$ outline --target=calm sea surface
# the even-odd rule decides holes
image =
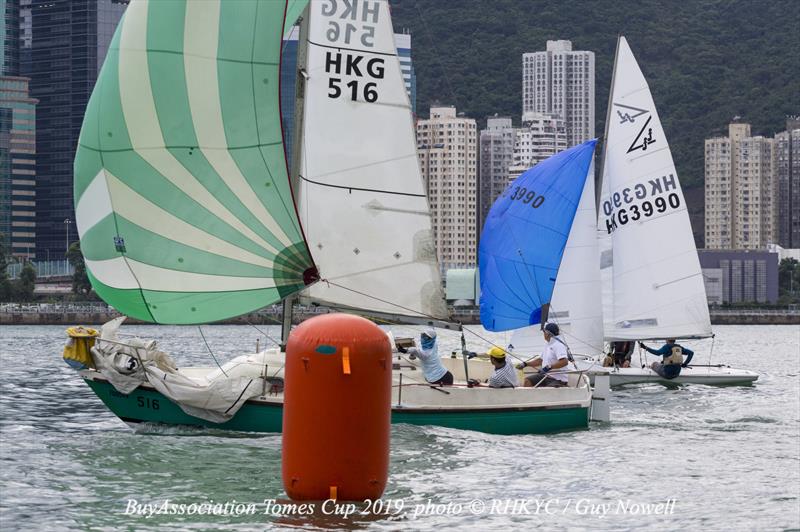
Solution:
[[[258,530],[267,528],[424,530],[465,528],[485,530],[546,529],[765,530],[800,529],[800,326],[718,326],[711,362],[752,369],[762,376],[752,388],[691,386],[673,389],[651,384],[613,391],[611,424],[592,423],[590,430],[543,436],[500,436],[432,427],[393,426],[389,484],[384,496],[390,515],[328,516],[320,507],[307,516],[278,515],[262,501],[287,502],[280,480],[281,436],[150,428],[136,433],[111,414],[60,357],[65,335],[63,326],[0,326],[0,530],[194,530],[217,529]],[[122,330],[154,338],[180,362],[201,365],[212,363],[196,327],[130,326]],[[205,326],[202,332],[221,361],[255,347],[256,339],[265,337],[250,326]],[[132,516],[133,500],[138,504],[196,504],[231,504],[214,514]],[[696,351],[695,363],[707,363],[711,340],[685,343]],[[455,348],[459,339],[454,333],[442,332],[443,351]],[[486,348],[478,338],[466,337],[473,350]],[[233,503],[260,504],[249,514]],[[396,327],[396,336],[413,335],[413,329]],[[481,335],[502,342],[504,336],[481,331]],[[261,330],[277,336],[275,326]]]

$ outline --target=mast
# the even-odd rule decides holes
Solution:
[[[300,194],[299,171],[304,153],[304,142],[305,138],[303,125],[304,121],[306,81],[308,77],[307,70],[307,61],[308,55],[307,50],[308,22],[311,8],[307,6],[298,20],[299,24],[296,79],[294,99],[295,103],[293,121],[294,126],[292,152],[292,159],[290,163],[289,174],[290,183],[293,191],[293,201],[296,210],[298,198],[296,194]],[[282,305],[281,334],[281,349],[284,350],[290,334],[293,320],[293,305],[299,298],[295,295],[290,295],[283,300]],[[302,224],[300,226],[302,232]]]
[[[291,330],[293,313],[293,306],[296,296],[292,295],[285,298],[282,303],[281,341],[281,349],[284,350]]]
[[[606,121],[604,125],[603,146],[603,152],[600,167],[600,181],[595,192],[595,205],[599,216],[600,200],[602,194],[603,178],[608,149],[608,138],[609,126],[611,117],[612,101],[617,71],[617,60],[618,60],[621,35],[618,35],[617,45],[615,50],[613,67],[612,72],[612,78],[608,97]]]

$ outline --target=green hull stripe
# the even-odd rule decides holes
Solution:
[[[127,396],[117,392],[108,382],[86,380],[89,386],[115,415],[126,421],[207,427],[228,430],[254,432],[282,432],[282,407],[246,402],[233,418],[226,423],[218,424],[190,416],[181,410],[179,406],[155,390],[139,388]],[[392,423],[404,423],[418,425],[431,425],[505,435],[522,434],[542,434],[562,431],[589,428],[589,408],[578,407],[555,409],[510,410],[490,412],[448,412],[440,411],[428,413],[403,411],[399,409],[392,409]],[[158,402],[158,409],[154,408],[154,401]]]

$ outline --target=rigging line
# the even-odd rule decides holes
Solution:
[[[283,167],[286,172],[286,178],[291,199],[291,210],[282,194],[276,194],[290,222],[292,229],[301,236],[305,245],[306,252],[311,262],[311,267],[315,266],[311,252],[299,219],[299,213],[295,204],[294,193],[291,181],[291,164],[287,157],[285,141],[286,135],[283,122],[281,90],[281,77],[280,73],[283,63],[283,39],[279,47],[277,64],[278,70],[278,124],[280,128],[281,135],[279,144],[281,145]],[[254,101],[258,101],[256,95],[255,73],[256,33],[254,30],[254,37],[251,43],[250,71],[251,75],[251,87]],[[278,184],[276,180],[276,176],[273,172],[262,149],[257,149],[258,153],[263,163],[266,173],[273,185],[273,190],[278,190]],[[256,125],[257,136],[260,144],[261,138],[258,116],[257,112],[254,118]],[[285,4],[283,10],[283,27],[286,21],[287,5]],[[276,220],[278,226],[291,241],[286,229]],[[282,243],[279,235],[273,235],[279,243]],[[255,5],[256,15],[258,15],[259,6]],[[254,29],[258,17],[254,17]],[[288,249],[292,244],[284,246]],[[269,228],[265,227],[271,235]]]
[[[208,351],[211,355],[218,367],[226,377],[228,377],[227,373],[225,371],[219,363],[213,353],[208,343],[207,342],[205,337],[200,326],[198,326],[198,330],[205,344]]]
[[[365,192],[370,192],[394,195],[425,198],[426,194],[417,194],[394,191],[375,189],[333,184],[320,182],[309,179],[299,173],[298,175],[302,180],[316,185],[347,190],[352,192],[353,190]]]
[[[495,347],[497,347],[504,350],[507,354],[520,361],[524,361],[524,359],[505,348],[499,345],[493,341],[466,327],[467,326],[463,326],[462,330],[466,331],[472,334],[489,345]]]
[[[280,342],[274,339],[267,333],[258,328],[255,324],[251,323],[248,319],[245,318],[245,322],[267,338],[269,340],[278,346],[280,346]]]
[[[402,306],[370,295],[351,288],[346,287],[337,283],[329,281],[326,279],[321,279],[321,281],[345,290],[350,291],[377,301],[379,301],[407,311],[416,313],[421,316],[429,318],[438,321],[444,321],[439,318],[411,309]],[[503,348],[494,342],[463,326],[462,329],[467,331],[479,338],[488,344],[492,346]],[[513,357],[521,361],[524,360],[512,353],[508,353]]]
[[[714,346],[715,338],[715,334],[712,334],[712,342],[710,350],[709,359],[709,360],[708,364],[711,365],[711,361],[712,359]]]
[[[409,308],[377,297],[339,284],[328,279],[321,279],[321,281],[334,286],[363,296],[372,299],[415,314],[439,322],[444,322],[446,320],[432,316],[421,311]]]

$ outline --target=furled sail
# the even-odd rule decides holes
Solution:
[[[313,277],[313,265],[298,222],[287,173],[279,111],[279,65],[282,37],[308,1],[253,1],[151,2],[140,0],[132,2],[118,28],[87,109],[76,155],[74,190],[77,224],[89,276],[97,293],[121,312],[140,319],[163,323],[198,323],[224,319],[268,305],[302,289]]]
[[[411,108],[405,89],[394,40],[388,1],[371,0],[362,2],[311,2],[307,24],[301,28],[301,41],[305,41],[305,67],[299,80],[304,86],[302,115],[294,123],[303,123],[300,154],[297,203],[306,236],[323,280],[302,294],[308,300],[330,306],[398,316],[447,318],[432,234],[429,207],[419,165]]]
[[[480,307],[481,323],[487,330],[500,331],[516,329],[539,323],[545,319],[564,250],[592,162],[596,140],[591,140],[550,157],[524,173],[513,182],[495,202],[490,211],[481,236],[479,251],[479,261],[481,290]]]
[[[595,356],[603,352],[603,323],[599,261],[596,230],[597,215],[594,180],[594,165],[589,170],[559,268],[546,320],[559,325],[562,337],[573,353]],[[540,354],[545,344],[540,325],[514,330],[511,341],[516,353],[527,355]]]
[[[604,292],[612,296],[605,315],[605,336],[607,340],[625,340],[711,336],[711,329],[703,280],[684,198],[667,141],[647,83],[624,37],[620,37],[617,50],[616,64],[611,92],[602,180],[598,229],[601,236],[601,266],[605,283]]]

